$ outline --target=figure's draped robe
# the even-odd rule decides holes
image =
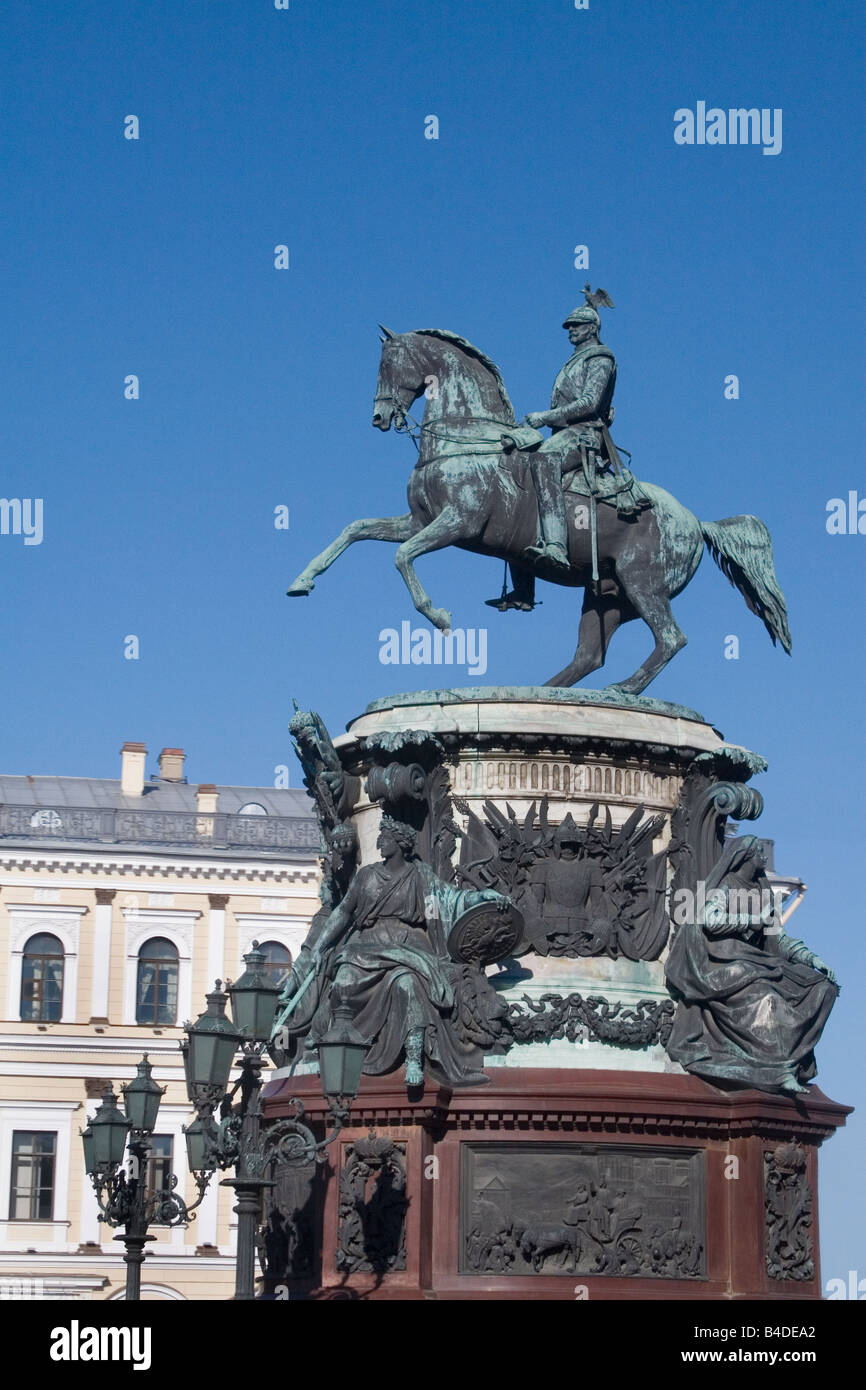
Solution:
[[[353,919],[349,933],[333,947],[325,967],[330,981],[341,970],[341,978],[350,980],[349,998],[354,1008],[354,1025],[365,1039],[373,1039],[363,1068],[366,1074],[384,1074],[399,1066],[408,1032],[423,1027],[425,1056],[433,1077],[450,1086],[478,1084],[483,1054],[472,1034],[471,1020],[477,1017],[477,995],[484,994],[484,1013],[491,1018],[503,1013],[505,1007],[481,971],[452,962],[447,953],[447,937],[455,921],[471,907],[492,897],[491,893],[456,889],[437,877],[429,866],[415,859],[391,877],[380,863],[363,867],[356,873],[342,906]],[[306,1048],[311,1051],[331,1023],[330,991],[325,989],[311,1026]]]
[[[802,959],[811,955],[801,941],[781,935],[777,955],[763,947],[763,930],[746,923],[713,922],[709,911],[704,925],[681,925],[672,942],[666,968],[667,983],[678,1006],[667,1048],[669,1055],[686,1069],[710,1080],[727,1079],[775,1092],[789,1076],[803,1084],[816,1076],[814,1050],[839,991],[836,985]]]

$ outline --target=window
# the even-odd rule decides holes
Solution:
[[[57,1134],[49,1131],[15,1131],[12,1140],[12,1163],[9,1220],[51,1221],[53,1216],[55,1160]]]
[[[241,806],[237,814],[242,815],[252,815],[265,816],[268,814],[266,808],[259,803],[254,802],[250,802]]]
[[[154,1133],[151,1137],[150,1150],[146,1172],[145,1184],[148,1194],[164,1193],[170,1195],[172,1188],[173,1166],[173,1139],[171,1135]],[[153,1224],[160,1224],[158,1212]]]
[[[57,937],[48,933],[39,933],[29,939],[23,951],[20,1006],[20,1018],[24,1021],[56,1022],[60,1020],[62,1008],[64,960],[63,946]]]
[[[292,957],[287,947],[277,941],[270,941],[260,944],[258,949],[265,957],[265,962],[261,971],[270,978],[273,983],[282,986],[288,977],[292,964]]]
[[[136,1020],[137,1024],[174,1026],[177,1020],[178,966],[178,953],[176,947],[169,941],[163,938],[151,938],[141,946],[138,957],[136,1004]]]

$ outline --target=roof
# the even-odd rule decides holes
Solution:
[[[145,782],[142,796],[122,796],[120,779],[43,776],[0,775],[0,804],[46,807],[107,808],[124,810],[197,811],[196,783],[164,781],[156,777]],[[217,786],[219,811],[236,815],[245,804],[258,803],[269,815],[313,817],[312,804],[306,790],[248,786]]]
[[[246,786],[219,786],[216,812],[198,811],[195,784],[153,778],[145,783],[142,796],[122,796],[120,780],[100,778],[0,775],[0,844],[10,847],[49,843],[56,847],[81,848],[120,846],[138,849],[161,849],[216,857],[312,858],[320,853],[320,837],[310,798],[301,789]],[[263,812],[240,812],[250,805],[263,808]]]

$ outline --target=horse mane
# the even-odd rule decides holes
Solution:
[[[499,369],[489,356],[460,335],[445,329],[412,330],[420,336],[430,336],[438,338],[462,349],[488,369],[494,378],[508,416],[507,423],[516,423],[514,408]]]

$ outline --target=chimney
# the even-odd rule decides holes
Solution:
[[[181,748],[164,748],[159,756],[159,774],[160,780],[170,782],[183,782],[183,764],[186,756]]]
[[[196,793],[196,803],[198,815],[196,822],[196,834],[200,837],[213,837],[215,824],[215,814],[217,810],[218,792],[215,784],[199,784]]]
[[[146,744],[139,742],[125,742],[121,750],[121,794],[125,796],[139,797],[143,794],[146,756],[147,756]]]
[[[215,813],[217,809],[218,793],[216,786],[213,784],[200,784],[197,789],[196,797],[197,811],[203,814],[210,814]]]

